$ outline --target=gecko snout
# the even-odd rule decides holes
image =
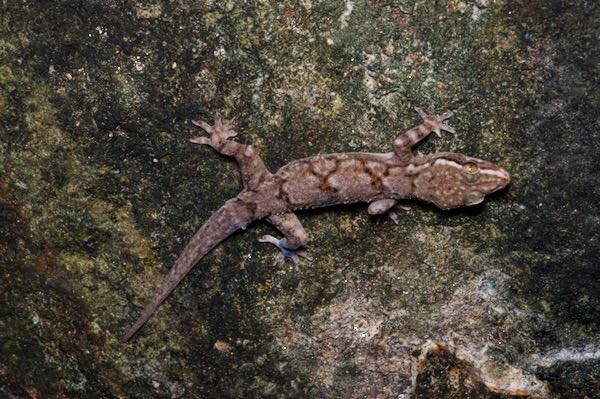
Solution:
[[[507,186],[510,182],[511,179],[509,173],[505,170],[501,168],[499,168],[498,173],[499,180],[498,185],[495,191],[500,190]]]

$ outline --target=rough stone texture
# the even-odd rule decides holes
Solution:
[[[600,205],[599,46],[600,8],[597,1],[520,0],[410,1],[222,1],[7,0],[0,7],[0,397],[130,397],[499,398],[522,396],[558,398],[594,398],[600,390]],[[397,134],[418,122],[412,106],[433,104],[458,111],[451,123],[460,133],[431,139],[419,147],[420,152],[456,151],[495,161],[513,174],[510,188],[476,208],[443,213],[420,203],[401,215],[400,225],[370,220],[360,205],[305,212],[299,216],[312,236],[313,263],[273,269],[273,248],[255,241],[271,228],[261,222],[229,239],[201,262],[132,342],[125,345],[118,339],[137,316],[187,240],[217,207],[241,188],[235,163],[186,141],[198,133],[190,124],[191,117],[209,118],[216,111],[237,119],[242,141],[254,143],[272,170],[295,158],[331,151],[387,151]]]

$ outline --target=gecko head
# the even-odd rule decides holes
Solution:
[[[412,169],[415,171],[413,193],[416,197],[433,203],[441,209],[450,209],[465,205],[469,206],[481,203],[487,195],[506,187],[510,180],[509,173],[493,163],[455,153],[439,153],[434,156],[425,159]]]

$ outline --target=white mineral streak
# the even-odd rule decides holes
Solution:
[[[341,16],[340,15],[340,20],[342,28],[346,27],[348,24],[347,22],[354,8],[354,2],[349,0],[347,1],[346,1],[344,6],[344,10]]]
[[[600,359],[600,345],[595,345],[589,344],[578,348],[563,348],[554,350],[544,354],[531,355],[528,360],[528,363],[541,367],[550,367],[557,363],[564,362],[581,362],[591,360],[596,360]]]
[[[503,328],[501,326],[493,325],[488,321],[491,314],[495,313],[501,315],[512,314],[516,316],[519,312],[502,296],[502,288],[508,277],[496,271],[489,271],[458,288],[445,306],[433,315],[431,321],[436,327],[437,336],[433,339],[428,339],[422,344],[419,359],[413,363],[412,378],[412,387],[407,393],[414,392],[419,371],[417,363],[426,361],[428,353],[445,347],[459,359],[468,363],[473,367],[475,376],[483,382],[490,391],[517,395],[525,393],[537,398],[549,398],[548,387],[531,374],[492,355],[491,349],[501,349],[502,343],[497,343],[489,338],[495,335],[494,330]]]

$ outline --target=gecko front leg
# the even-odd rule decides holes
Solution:
[[[371,202],[367,210],[369,215],[382,215],[387,214],[394,223],[398,225],[398,217],[396,213],[391,210],[397,205],[398,201],[393,199],[382,199]]]
[[[455,130],[443,122],[445,120],[449,118],[453,115],[453,112],[446,112],[441,115],[435,115],[435,111],[433,106],[430,106],[425,113],[421,108],[415,107],[415,109],[419,115],[423,119],[423,123],[407,131],[394,140],[394,151],[401,161],[409,162],[412,157],[411,148],[426,137],[432,132],[436,132],[436,135],[441,136],[441,131],[443,130],[451,133],[455,133]]]
[[[216,113],[214,126],[200,120],[193,120],[192,123],[209,133],[209,137],[201,136],[189,140],[193,143],[209,145],[222,154],[235,158],[240,168],[245,191],[246,190],[252,190],[271,175],[261,158],[257,155],[251,145],[246,145],[228,139],[237,136],[238,133],[233,129],[233,121],[228,121],[222,122],[220,115]]]
[[[263,236],[258,240],[261,242],[267,242],[276,246],[280,251],[276,258],[274,265],[278,267],[286,258],[290,258],[296,265],[299,261],[300,256],[301,257],[311,261],[313,257],[306,251],[298,248],[305,246],[308,241],[308,236],[299,220],[293,212],[288,212],[283,214],[276,214],[269,216],[267,220],[275,227],[284,234],[284,239],[278,239],[270,235]]]

